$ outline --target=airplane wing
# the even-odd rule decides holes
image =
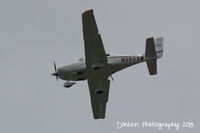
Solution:
[[[94,119],[98,119],[100,118],[104,119],[105,117],[106,104],[108,100],[109,92],[110,80],[107,79],[99,80],[88,79],[89,91],[90,89],[91,102],[93,113]]]
[[[98,32],[97,23],[96,25],[95,18],[93,12],[93,10],[88,10],[82,14],[82,20],[83,32],[83,36],[85,45],[85,49],[86,67],[89,68],[94,64],[97,63],[107,63],[107,59],[103,44],[101,37],[101,36]]]
[[[105,114],[106,104],[108,100],[109,90],[110,80],[107,79],[109,75],[109,71],[106,54],[101,37],[101,36],[98,32],[97,24],[96,24],[93,12],[93,10],[88,10],[82,14],[83,37],[84,38],[85,50],[86,69],[88,77],[88,83],[90,92],[91,102],[93,113],[95,119],[104,118],[105,118]],[[104,69],[94,70],[95,68],[97,69],[102,67],[104,67]]]

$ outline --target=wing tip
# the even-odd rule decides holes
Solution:
[[[106,118],[104,117],[94,117],[95,120],[99,119],[103,119],[102,120]]]
[[[92,102],[93,115],[94,119],[104,119],[105,118],[105,114],[106,112],[105,113],[106,107],[106,103],[108,102],[103,102],[95,103],[97,102],[94,103]]]
[[[87,14],[93,13],[93,9],[90,9],[85,11],[82,13],[82,17],[83,16]]]
[[[97,115],[99,116],[94,115],[94,119],[105,119],[105,114],[103,115]]]

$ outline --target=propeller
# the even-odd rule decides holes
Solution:
[[[58,72],[55,61],[54,62],[54,68],[55,72],[51,75],[56,76],[57,81],[58,79]]]

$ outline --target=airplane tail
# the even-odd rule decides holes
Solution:
[[[157,74],[157,59],[161,57],[162,57],[163,53],[163,37],[159,38],[155,38],[157,39],[151,38],[147,38],[146,40],[146,44],[145,57],[148,69],[150,75],[154,75]]]

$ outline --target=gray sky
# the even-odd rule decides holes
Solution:
[[[176,122],[189,121],[194,122],[195,126],[191,129],[180,129],[180,133],[193,132],[198,132],[200,129],[199,122],[200,124],[199,114],[200,110],[199,103],[200,99],[199,94],[200,84],[199,86],[200,64],[199,60],[200,16],[200,2],[196,0],[123,0],[119,1],[113,0],[47,0],[0,0],[0,7],[0,82],[0,132],[5,133],[46,133],[87,132],[94,132],[98,133],[107,132],[146,132],[151,133],[169,132],[166,128],[161,131],[154,128],[149,129],[137,128],[123,128],[116,131],[116,123],[124,121],[140,122],[141,121]],[[113,75],[115,79],[111,84],[110,89],[109,101],[107,105],[106,119],[102,120],[94,120],[92,116],[92,112],[88,87],[87,82],[80,82],[69,89],[63,88],[63,80],[56,81],[55,77],[49,75],[54,72],[53,63],[54,59],[59,67],[71,63],[84,55],[84,47],[82,35],[81,14],[88,9],[93,9],[96,19],[107,53],[129,54],[132,55],[140,53],[144,53],[145,43],[145,38],[153,36],[157,37],[164,36],[164,56],[158,62],[158,75],[154,76],[149,76],[146,64],[144,63],[133,66]],[[173,129],[170,132],[178,132]]]

